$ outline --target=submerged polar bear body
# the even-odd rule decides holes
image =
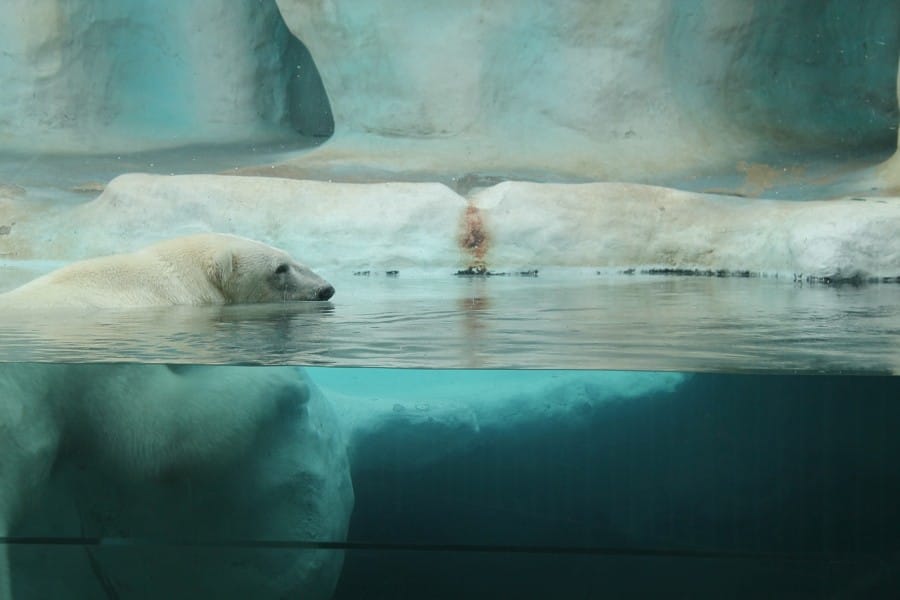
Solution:
[[[281,250],[259,242],[233,235],[208,233],[187,236],[160,242],[133,253],[106,256],[73,263],[36,279],[0,296],[0,307],[46,308],[71,307],[125,308],[148,306],[257,303],[315,300],[328,300],[335,290],[328,282]]]
[[[0,365],[0,537],[71,537],[173,540],[190,543],[132,548],[124,552],[95,552],[89,547],[71,554],[29,545],[0,547],[0,600],[56,598],[330,598],[340,572],[342,559],[340,552],[316,549],[228,548],[235,541],[297,540],[330,542],[345,540],[354,498],[342,432],[329,402],[299,367],[173,366],[149,364],[10,364]],[[213,550],[199,551],[192,543],[213,545]]]

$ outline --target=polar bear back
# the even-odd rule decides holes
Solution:
[[[31,308],[95,307],[104,308],[191,304],[224,304],[225,300],[223,294],[205,279],[185,282],[182,278],[160,277],[160,273],[169,273],[169,267],[154,256],[136,253],[128,256],[127,269],[123,264],[124,255],[102,257],[74,263],[29,282],[18,288],[0,296],[0,306]]]

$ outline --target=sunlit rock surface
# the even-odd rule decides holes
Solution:
[[[382,264],[429,266],[454,253],[456,221],[466,201],[441,184],[392,183],[361,185],[265,178],[226,177],[213,175],[165,177],[142,175],[128,175],[115,179],[97,199],[67,210],[55,207],[41,214],[20,203],[3,217],[15,223],[9,235],[0,238],[1,252],[26,258],[65,259],[135,249],[162,238],[202,231],[235,233],[276,244],[310,265],[350,265],[354,267]]]
[[[659,268],[724,270],[757,273],[801,274],[838,279],[860,277],[897,277],[900,258],[900,198],[861,197],[807,202],[748,199],[690,193],[650,186],[604,183],[572,185],[506,182],[476,194],[472,202],[481,208],[492,241],[486,262],[518,266],[537,264],[606,267],[648,266]]]

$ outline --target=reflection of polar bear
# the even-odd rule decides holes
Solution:
[[[11,570],[0,547],[0,598],[78,597],[178,598],[329,597],[339,574],[342,556],[334,551],[260,548],[228,548],[228,542],[269,540],[343,541],[353,500],[346,453],[330,406],[300,370],[293,367],[222,367],[121,364],[9,364],[0,366],[0,536],[52,537],[79,536],[159,540],[160,546],[73,549],[23,546],[10,550]],[[172,540],[214,544],[212,548],[166,546]]]
[[[330,284],[282,251],[252,240],[225,234],[197,234],[161,242],[134,253],[109,256],[77,262],[38,278],[18,288],[0,296],[0,307],[50,308],[55,307],[134,307],[159,305],[252,303],[303,300],[328,300],[335,291]]]
[[[80,550],[0,545],[0,599],[62,597],[197,598],[296,597],[329,597],[340,571],[341,555],[335,551],[228,547],[228,542],[278,540],[343,541],[353,500],[345,449],[329,405],[300,370],[290,367],[219,367],[122,364],[0,364],[0,536],[153,538],[163,545]],[[234,236],[204,233],[159,243],[138,252],[77,262],[0,296],[1,308],[130,307],[182,304],[216,304],[329,299],[334,292],[332,286],[276,248]],[[172,540],[222,545],[217,548],[164,545]]]

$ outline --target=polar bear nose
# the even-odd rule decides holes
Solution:
[[[335,291],[332,285],[328,284],[320,288],[317,292],[317,300],[328,300],[333,296]]]

